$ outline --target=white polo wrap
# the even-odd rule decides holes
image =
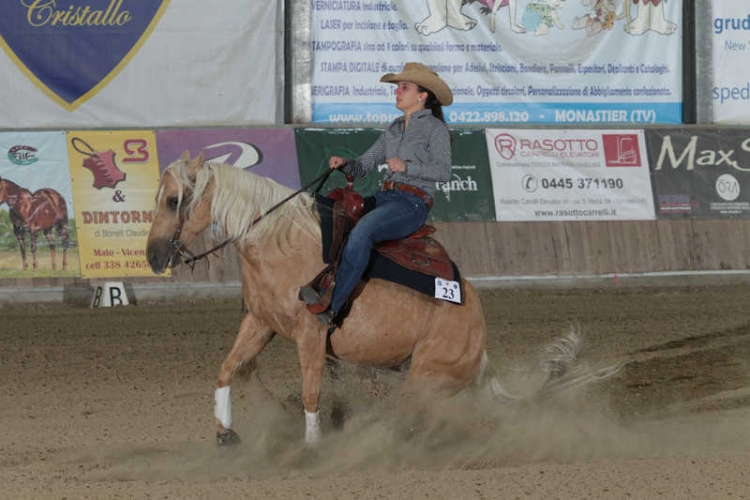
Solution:
[[[306,429],[305,434],[305,442],[311,444],[317,443],[320,441],[321,437],[320,418],[319,411],[313,412],[309,412],[305,410]]]
[[[231,429],[232,423],[232,413],[230,393],[230,386],[217,388],[215,392],[215,416],[221,423],[225,429]]]

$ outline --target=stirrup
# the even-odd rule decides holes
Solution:
[[[329,287],[323,290],[322,293],[317,292],[312,286],[307,285],[300,288],[299,293],[299,298],[306,303],[306,308],[312,313],[317,315],[325,312],[329,308],[332,297],[332,291],[333,287]]]
[[[330,328],[335,328],[334,319],[335,321],[336,313],[332,309],[328,308],[322,312],[314,314],[321,324]]]

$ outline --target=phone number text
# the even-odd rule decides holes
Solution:
[[[454,111],[448,113],[448,121],[455,123],[519,123],[528,122],[530,118],[528,112],[524,111],[487,111],[483,112],[477,111]]]
[[[99,265],[102,269],[149,269],[149,263],[145,260],[131,260],[121,261],[104,260],[94,263]]]
[[[542,189],[624,189],[624,181],[620,178],[558,178],[543,178],[538,182]],[[527,185],[534,182],[534,178],[530,178],[524,181]]]

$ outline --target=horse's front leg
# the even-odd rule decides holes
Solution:
[[[232,414],[230,390],[231,381],[239,368],[253,360],[273,337],[273,333],[259,320],[251,313],[247,313],[242,320],[233,348],[222,364],[218,378],[217,388],[215,392],[215,409],[214,414],[217,420],[217,444],[222,445],[233,444],[239,442],[239,436],[232,428]]]
[[[302,374],[302,397],[305,413],[305,443],[314,444],[320,441],[321,436],[319,403],[321,386],[326,355],[326,331],[317,324],[313,327],[303,328],[296,330],[302,332],[296,341]]]
[[[26,255],[26,251],[24,237],[24,231],[22,227],[16,226],[14,224],[14,233],[18,241],[21,255],[22,261],[23,270],[28,270],[28,265]]]

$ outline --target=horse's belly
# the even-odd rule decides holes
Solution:
[[[407,360],[411,354],[414,346],[414,339],[394,332],[371,327],[357,328],[353,325],[346,325],[344,328],[337,330],[331,335],[330,342],[332,353],[339,358],[351,363],[387,367],[399,366]]]

